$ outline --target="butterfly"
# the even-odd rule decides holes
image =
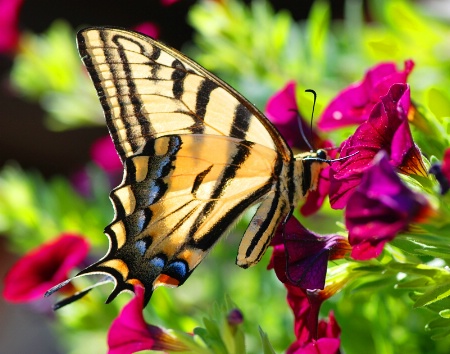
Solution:
[[[110,245],[106,256],[75,275],[104,274],[116,284],[106,302],[110,302],[122,291],[133,291],[134,285],[139,284],[145,288],[145,305],[149,301],[154,289],[162,285],[174,287],[183,284],[213,246],[252,205],[259,205],[240,242],[236,263],[245,268],[256,264],[264,254],[278,226],[285,222],[299,202],[312,190],[316,188],[319,173],[329,161],[324,150],[312,151],[294,156],[290,148],[271,122],[253,105],[227,84],[181,53],[147,36],[128,30],[109,27],[92,27],[80,31],[77,36],[79,52],[98,93],[109,131],[124,167],[123,182],[109,194],[115,210],[115,218],[105,229]],[[59,304],[64,305],[84,295],[90,288]],[[67,284],[68,280],[48,291],[47,296]]]

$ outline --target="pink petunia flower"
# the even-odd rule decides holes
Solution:
[[[447,180],[448,181],[450,181],[450,148],[447,148],[444,153],[443,162],[442,160],[442,165],[441,169],[444,176]]]
[[[133,29],[138,32],[142,33],[151,37],[155,39],[158,39],[160,32],[160,31],[159,27],[155,24],[151,22],[144,22],[135,26]]]
[[[93,161],[101,168],[108,173],[122,172],[123,166],[121,161],[117,153],[111,138],[110,136],[105,136],[98,139],[92,144],[90,153]]]
[[[276,127],[291,148],[295,148],[302,151],[307,151],[310,149],[308,143],[305,142],[301,134],[299,125],[301,124],[306,137],[310,137],[310,128],[301,116],[299,118],[299,111],[296,99],[295,88],[296,84],[292,80],[286,84],[286,86],[276,93],[268,100],[265,111],[267,117]],[[322,147],[322,142],[318,135],[314,132],[311,132],[312,138],[311,145]]]
[[[124,307],[119,315],[113,322],[108,333],[108,345],[109,349],[108,354],[127,354],[147,350],[176,351],[186,351],[188,348],[182,343],[163,329],[154,325],[150,325],[146,323],[143,316],[144,298],[145,289],[137,284],[135,287],[135,297]]]
[[[319,292],[314,292],[306,291],[298,287],[286,284],[287,292],[287,300],[294,314],[294,331],[296,339],[287,350],[287,354],[295,354],[318,353],[310,350],[315,350],[320,349],[319,353],[323,353],[332,354],[339,353],[340,343],[340,328],[336,321],[332,312],[330,312],[328,321],[322,320],[318,321],[319,312],[321,305],[328,296],[324,296]]]
[[[181,0],[161,0],[161,4],[164,6],[170,6],[180,1]]]
[[[19,41],[20,33],[18,29],[18,21],[19,11],[23,3],[23,0],[0,0],[0,53],[5,52],[10,52],[14,51],[17,47]]]
[[[330,173],[330,203],[333,208],[340,209],[346,206],[349,198],[355,189],[361,183],[362,174],[371,164],[374,157],[381,150],[385,150],[388,154],[390,164],[401,172],[406,174],[427,175],[418,147],[414,144],[408,122],[407,116],[410,105],[410,92],[408,84],[394,84],[390,89],[387,95],[383,96],[378,104],[373,109],[368,120],[360,125],[352,136],[342,143],[339,157],[349,157],[332,163]]]
[[[86,257],[89,249],[89,244],[82,236],[65,233],[54,239],[27,253],[13,266],[4,279],[4,285],[3,296],[7,301],[19,303],[22,302],[27,302],[41,298],[48,289],[66,280],[70,271],[82,263]],[[66,287],[65,291],[72,291],[71,287]]]
[[[386,242],[391,241],[400,232],[406,230],[410,222],[422,220],[431,210],[429,204],[424,196],[409,189],[400,179],[389,162],[386,152],[380,151],[375,157],[370,167],[364,172],[359,186],[349,198],[345,214],[345,220],[349,233],[349,241],[352,246],[352,251],[351,255],[354,259],[363,260],[374,258],[380,255]]]
[[[325,109],[318,123],[318,127],[323,130],[330,130],[350,125],[364,123],[369,117],[370,113],[381,97],[385,95],[393,84],[400,83],[406,83],[408,77],[414,66],[413,60],[406,60],[404,70],[398,70],[395,64],[391,62],[381,63],[369,70],[366,74],[362,82],[351,85],[339,93]]]
[[[111,187],[117,186],[121,180],[123,172],[123,165],[117,153],[111,138],[110,136],[105,136],[95,140],[90,149],[91,158],[96,165],[104,171]],[[89,197],[92,193],[92,184],[87,168],[82,168],[74,173],[71,177],[72,184],[79,194],[85,197]]]
[[[303,289],[324,289],[328,261],[343,258],[350,249],[350,247],[346,239],[339,235],[319,235],[303,227],[295,217],[291,217],[284,228],[280,227],[272,241],[272,245],[274,249],[268,269],[274,268],[277,276],[281,282],[295,285]]]

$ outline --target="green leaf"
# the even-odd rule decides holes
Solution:
[[[275,354],[275,352],[272,346],[271,345],[267,335],[262,329],[263,328],[259,327],[259,331],[261,340],[263,347],[263,353],[266,354]]]
[[[450,309],[446,309],[441,311],[440,310],[439,314],[442,318],[449,319],[450,319]]]
[[[432,284],[436,283],[429,278],[427,277],[421,277],[416,279],[404,281],[398,283],[394,286],[398,289],[412,289],[412,290],[425,288]]]
[[[434,267],[423,264],[399,263],[392,262],[388,265],[390,269],[400,272],[411,274],[425,276],[432,278],[436,278],[440,275],[446,275],[446,271],[439,268]]]
[[[425,306],[446,298],[450,296],[450,282],[446,282],[446,283],[436,286],[432,288],[419,297],[416,301],[414,305],[415,308]]]

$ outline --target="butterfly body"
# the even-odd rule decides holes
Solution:
[[[289,147],[275,128],[254,106],[228,85],[182,54],[148,37],[131,31],[114,28],[88,28],[78,34],[79,51],[97,90],[105,115],[108,128],[124,167],[123,181],[110,195],[115,211],[114,221],[104,229],[110,241],[109,251],[102,259],[80,272],[77,276],[96,273],[104,273],[111,277],[116,285],[108,300],[112,300],[121,291],[132,290],[135,284],[143,284],[147,303],[153,291],[159,285],[178,286],[184,282],[213,246],[251,205],[260,204],[241,241],[236,262],[241,268],[256,264],[265,252],[275,231],[301,199],[316,186],[318,175],[324,163],[315,151],[294,157]]]

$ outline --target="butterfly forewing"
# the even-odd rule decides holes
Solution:
[[[290,150],[273,126],[255,107],[225,83],[185,56],[148,37],[126,30],[110,28],[94,28],[81,31],[78,35],[79,52],[93,80],[102,103],[109,129],[122,160],[136,153],[148,139],[172,134],[207,134],[228,136],[257,143],[278,151],[287,162],[293,157]]]

